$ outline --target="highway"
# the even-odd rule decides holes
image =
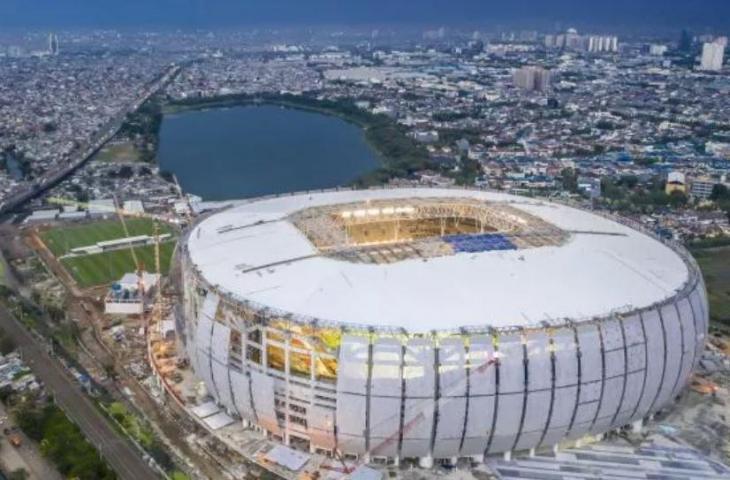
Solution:
[[[57,168],[46,173],[31,184],[21,186],[15,191],[9,194],[0,205],[0,214],[10,213],[27,201],[39,195],[57,184],[80,167],[87,161],[105,144],[114,137],[124,123],[128,114],[137,110],[150,98],[167,85],[167,83],[175,77],[180,70],[180,66],[172,65],[161,76],[146,87],[139,98],[128,108],[117,115],[99,132],[92,137],[86,146],[82,147],[78,153],[74,153],[76,160],[70,160]]]
[[[24,360],[34,373],[45,385],[48,390],[53,393],[55,401],[79,427],[90,442],[95,446],[121,479],[126,480],[159,480],[160,476],[142,457],[140,452],[120,433],[115,430],[111,422],[101,414],[73,379],[69,375],[46,351],[45,346],[40,344],[12,315],[5,307],[0,306],[0,326],[16,343],[22,353]]]

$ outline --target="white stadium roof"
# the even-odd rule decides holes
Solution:
[[[206,218],[190,232],[188,244],[190,257],[208,283],[237,297],[272,308],[334,322],[400,328],[415,332],[487,325],[495,327],[531,324],[568,318],[578,320],[646,307],[674,295],[688,279],[688,269],[678,253],[647,235],[588,212],[544,201],[491,192],[447,189],[388,189],[315,193],[244,201]],[[471,198],[494,202],[505,202],[571,233],[566,244],[516,250],[463,253],[426,259],[415,258],[387,264],[358,263],[317,255],[318,250],[301,231],[286,218],[293,212],[311,207],[373,200],[416,198]]]

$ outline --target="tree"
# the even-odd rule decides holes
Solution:
[[[8,480],[26,480],[30,477],[29,476],[28,472],[23,468],[18,468],[20,469],[13,470],[8,476]]]
[[[14,470],[8,474],[8,480],[28,480],[30,477],[27,470],[23,468],[19,468],[15,470]]]
[[[669,203],[672,207],[677,208],[686,205],[688,200],[685,193],[678,190],[675,190],[670,193],[669,198]]]
[[[577,173],[575,169],[567,167],[569,168],[564,168],[561,172],[561,178],[563,189],[573,193],[577,193],[578,189],[577,177]]]
[[[709,199],[713,201],[730,200],[730,190],[725,184],[721,184],[714,185],[711,193]]]

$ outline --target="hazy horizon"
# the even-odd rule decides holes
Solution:
[[[207,28],[264,25],[298,26],[319,25],[340,25],[359,26],[372,24],[429,25],[521,25],[533,27],[548,27],[558,24],[565,26],[571,23],[610,26],[617,28],[660,28],[730,29],[730,0],[612,0],[608,2],[588,2],[584,0],[512,0],[508,2],[485,0],[366,0],[137,0],[3,0],[0,4],[0,25],[7,28],[138,27]]]

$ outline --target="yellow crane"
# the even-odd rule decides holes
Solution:
[[[161,274],[159,222],[161,217],[157,215],[148,214],[144,212],[132,212],[121,208],[115,195],[114,200],[114,207],[107,207],[94,205],[94,208],[106,210],[117,215],[119,219],[126,237],[130,238],[128,227],[124,219],[125,217],[146,218],[153,220],[153,230],[155,265],[155,272],[157,276],[155,299],[152,310],[152,321],[158,325],[161,325],[162,306],[163,299],[161,293]],[[58,205],[75,206],[75,207],[88,209],[90,204],[60,197],[49,197],[48,203]],[[143,281],[143,265],[139,262],[138,257],[131,242],[130,241],[129,246],[138,276],[139,287],[143,293],[146,291]]]

